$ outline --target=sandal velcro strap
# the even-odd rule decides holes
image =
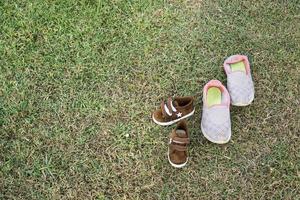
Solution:
[[[165,116],[165,119],[168,115],[165,109],[165,103],[163,100],[161,104],[161,110],[164,118]]]
[[[177,137],[175,135],[175,137],[171,139],[172,143],[183,144],[189,144],[190,142],[189,138],[185,138]]]
[[[179,113],[175,107],[174,108],[173,102],[171,98],[168,98],[167,104],[169,109],[171,110],[172,114],[172,119],[176,119],[181,117],[183,115],[180,114],[179,116],[178,113]]]
[[[167,103],[168,108],[171,109],[172,113],[177,113],[177,109],[173,106],[173,103],[172,98],[169,97]]]
[[[170,104],[169,103],[165,103],[164,100],[161,104],[161,109],[164,117],[169,118],[171,118],[173,115],[172,108]]]
[[[172,98],[169,97],[167,101],[168,102],[164,102],[164,100],[161,104],[161,108],[163,115],[166,119],[176,119],[182,117],[182,113],[181,113],[174,107],[173,103]]]
[[[187,145],[186,145],[172,144],[172,148],[175,150],[180,151],[186,151],[187,149]]]

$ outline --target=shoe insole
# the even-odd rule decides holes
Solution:
[[[216,87],[210,87],[207,92],[207,100],[208,106],[212,106],[214,105],[221,104],[222,100],[222,94],[220,89]]]
[[[241,71],[246,72],[246,70],[245,63],[242,61],[236,63],[230,64],[231,69],[233,72],[236,71]]]
[[[177,129],[176,132],[177,135],[183,137],[187,134],[186,133],[185,130],[181,129]]]

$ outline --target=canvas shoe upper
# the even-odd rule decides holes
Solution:
[[[231,136],[231,132],[230,107],[230,98],[229,94],[227,90],[220,81],[216,80],[211,80],[204,86],[203,93],[203,107],[201,123],[201,129],[204,136],[210,141],[214,143],[222,144],[226,143],[230,140]]]
[[[233,105],[240,106],[244,106],[248,105],[253,101],[254,97],[254,84],[252,78],[250,66],[247,56],[241,55],[233,55],[226,59],[224,63],[224,69],[227,76],[227,87],[231,97],[231,104]]]

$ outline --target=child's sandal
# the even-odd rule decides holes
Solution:
[[[194,98],[192,97],[175,97],[173,101],[172,98],[168,98],[167,102],[162,101],[160,108],[153,113],[152,118],[155,123],[159,125],[166,126],[171,125],[181,120],[189,117],[193,115],[195,110],[194,107]]]
[[[187,164],[188,160],[188,145],[190,141],[188,132],[186,122],[184,119],[183,121],[179,122],[176,128],[171,132],[168,150],[168,159],[170,164],[174,167],[179,168],[183,167]]]

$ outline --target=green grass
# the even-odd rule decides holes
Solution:
[[[0,199],[300,199],[300,153],[299,143],[300,121],[299,106],[300,56],[300,9],[298,1],[261,0],[241,2],[237,0],[187,1],[121,1],[83,0],[79,1],[63,0],[46,1],[2,0],[0,6]],[[237,53],[249,55],[251,63],[256,92],[254,103],[245,108],[231,107],[233,139],[226,145],[215,145],[203,138],[200,129],[202,86],[211,79],[218,79],[226,84],[226,78],[221,68],[224,58]],[[166,155],[168,136],[173,127],[159,127],[151,121],[150,114],[167,96],[196,95],[196,113],[189,121],[192,142],[190,146],[190,163],[182,170],[173,169],[169,164]]]

